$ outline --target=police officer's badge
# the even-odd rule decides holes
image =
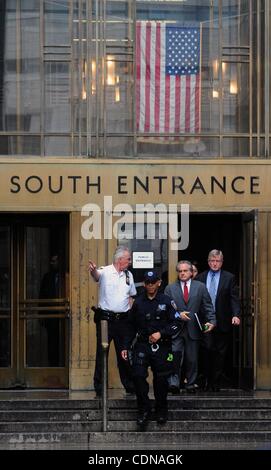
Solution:
[[[165,311],[166,309],[166,304],[159,304],[158,306],[158,310],[161,311]]]

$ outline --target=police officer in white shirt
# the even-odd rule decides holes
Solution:
[[[97,396],[101,396],[102,386],[102,365],[101,360],[102,356],[101,341],[100,320],[108,320],[108,338],[109,344],[114,341],[120,377],[122,383],[127,393],[134,393],[134,387],[131,375],[131,370],[129,364],[121,358],[121,352],[123,349],[123,338],[127,330],[128,314],[132,304],[132,297],[136,295],[136,290],[132,273],[127,269],[131,263],[131,254],[128,248],[124,246],[118,246],[113,256],[113,264],[98,269],[94,262],[90,260],[88,270],[95,281],[99,282],[99,293],[98,308],[95,314],[94,319],[96,326],[97,347],[96,348],[96,363],[94,377],[94,386]]]

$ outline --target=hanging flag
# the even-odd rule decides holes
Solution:
[[[199,133],[200,127],[200,29],[196,27],[181,26],[162,22],[139,21],[136,27],[136,102],[137,128],[138,132],[151,133]]]

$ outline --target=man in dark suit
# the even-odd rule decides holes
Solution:
[[[229,272],[222,270],[223,260],[223,254],[220,250],[212,249],[208,256],[208,264],[210,269],[205,271],[197,276],[197,279],[205,284],[211,297],[216,315],[216,329],[209,338],[205,338],[207,342],[205,345],[205,358],[203,366],[205,375],[208,382],[207,387],[215,391],[219,391],[221,382],[221,378],[225,364],[225,360],[231,339],[232,327],[240,325],[240,301],[237,287],[234,275]]]
[[[174,356],[174,374],[169,380],[170,389],[174,388],[178,390],[180,383],[180,378],[181,366],[184,360],[186,380],[187,379],[185,388],[190,393],[196,392],[196,381],[198,373],[198,357],[199,341],[202,334],[201,325],[204,324],[204,334],[209,332],[215,327],[215,316],[212,303],[206,287],[201,283],[192,279],[193,270],[192,265],[189,261],[179,261],[176,267],[178,275],[178,280],[174,283],[167,286],[164,293],[170,297],[182,323],[182,330],[173,338],[172,349]]]

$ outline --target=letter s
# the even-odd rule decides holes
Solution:
[[[10,192],[12,193],[16,193],[20,192],[21,188],[20,185],[16,180],[20,181],[20,177],[18,176],[12,176],[11,179],[11,184],[15,185],[16,189],[12,189],[11,187]]]

